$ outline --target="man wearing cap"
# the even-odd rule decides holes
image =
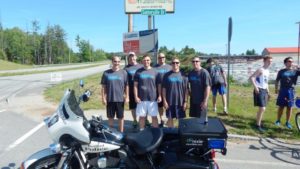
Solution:
[[[166,64],[166,60],[165,55],[164,53],[159,53],[158,56],[158,64],[154,66],[156,71],[159,73],[160,77],[161,80],[159,81],[162,81],[164,74],[172,70],[172,67],[168,64]],[[161,103],[158,103],[159,116],[161,121],[160,126],[161,127],[163,127],[164,123],[163,119],[162,119],[164,111],[164,109],[163,102],[159,102]],[[161,91],[160,91],[161,93],[163,92]]]
[[[135,101],[134,94],[134,75],[137,70],[143,67],[143,65],[138,63],[137,62],[137,58],[135,53],[133,52],[129,52],[128,57],[128,64],[125,68],[126,71],[128,75],[129,94],[129,108],[131,111],[133,119],[133,127],[136,128],[138,123],[137,122],[136,111],[136,107],[137,105]]]

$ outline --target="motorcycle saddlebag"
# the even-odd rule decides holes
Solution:
[[[194,148],[201,147],[215,149],[222,149],[226,147],[227,133],[227,131],[224,125],[220,119],[216,118],[208,118],[208,122],[204,124],[202,119],[198,118],[189,118],[187,119],[180,119],[179,122],[179,131],[180,143],[183,149],[184,148]]]

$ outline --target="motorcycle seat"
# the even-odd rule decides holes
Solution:
[[[135,133],[128,133],[125,137],[125,141],[134,151],[137,155],[146,154],[144,153],[150,152],[156,149],[160,144],[162,140],[163,136],[163,132],[161,128],[147,128],[142,131]]]

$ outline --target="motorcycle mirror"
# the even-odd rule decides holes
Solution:
[[[81,79],[79,84],[81,88],[82,87],[84,86],[84,81]]]
[[[83,102],[87,102],[89,99],[89,97],[85,94],[82,95],[82,100]]]

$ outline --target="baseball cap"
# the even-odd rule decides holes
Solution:
[[[128,56],[132,55],[135,56],[136,55],[135,52],[130,52],[129,51]]]

